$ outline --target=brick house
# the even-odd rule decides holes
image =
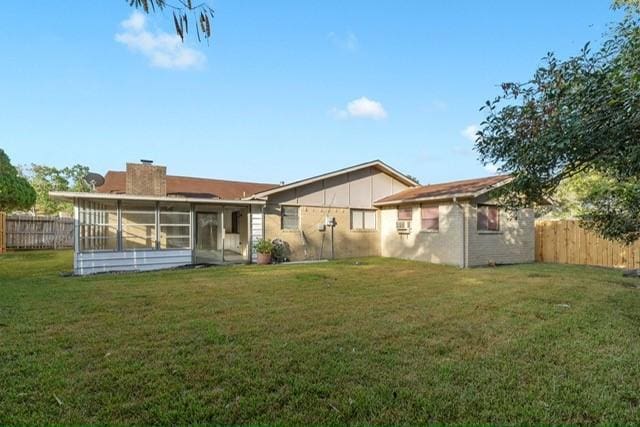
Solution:
[[[520,263],[534,261],[534,217],[531,209],[524,209],[514,214],[505,212],[491,198],[491,191],[509,180],[507,175],[422,186],[381,161],[376,160],[283,185],[221,180],[167,175],[165,166],[128,163],[125,171],[108,171],[103,184],[90,193],[51,192],[51,197],[74,203],[75,231],[74,271],[79,275],[107,271],[161,269],[196,263],[245,263],[256,261],[252,243],[261,238],[280,239],[287,244],[289,259],[294,261],[365,256],[397,257],[467,267],[499,263]]]

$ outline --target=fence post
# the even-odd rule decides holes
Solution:
[[[2,253],[6,252],[6,215],[4,212],[0,212],[0,253]]]
[[[53,225],[52,223],[53,235],[53,249],[56,250],[57,248],[57,243],[59,231],[59,218],[54,218]]]

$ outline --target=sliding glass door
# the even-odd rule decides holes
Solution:
[[[222,228],[220,222],[220,212],[196,212],[196,234],[195,257],[195,263],[213,264],[223,262]]]

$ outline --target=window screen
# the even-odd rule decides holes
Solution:
[[[356,230],[376,230],[376,212],[372,210],[357,210],[353,209],[351,212],[351,229]]]
[[[412,220],[412,208],[399,208],[398,211],[398,220],[408,221]]]
[[[124,250],[149,249],[155,249],[156,245],[156,212],[154,203],[130,202],[122,202],[122,245]]]
[[[299,227],[299,208],[295,206],[281,206],[281,225],[282,229],[289,230],[297,230]]]
[[[160,225],[160,249],[190,249],[191,243],[190,206],[187,204],[171,203],[173,204],[161,204],[159,217]]]
[[[431,207],[421,207],[421,229],[428,231],[439,231],[439,206],[433,206]]]
[[[117,214],[117,205],[115,201],[96,201],[84,200],[79,202],[79,216],[78,220],[79,248],[80,252],[93,251],[115,251],[117,248],[118,225]]]
[[[497,206],[485,205],[478,205],[477,210],[477,227],[478,231],[499,231],[499,209]]]

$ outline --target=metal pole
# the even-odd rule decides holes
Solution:
[[[334,251],[334,226],[332,223],[331,228],[331,259],[334,259],[335,254]]]

